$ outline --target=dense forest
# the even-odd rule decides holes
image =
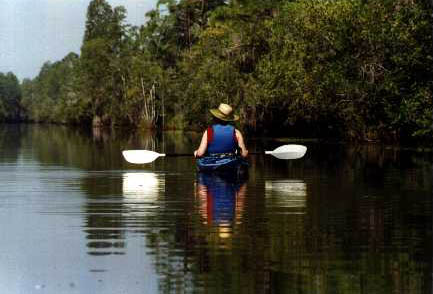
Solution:
[[[83,41],[80,54],[70,53],[60,61],[44,63],[37,77],[19,82],[13,73],[0,74],[0,121],[18,121],[49,122],[113,127],[126,125],[142,128],[152,127],[170,129],[199,129],[209,123],[208,109],[222,102],[232,104],[241,116],[240,127],[247,132],[284,136],[339,138],[350,140],[413,141],[431,141],[433,137],[433,34],[432,7],[429,0],[272,0],[267,1],[247,0],[159,0],[157,7],[146,15],[147,20],[142,26],[131,26],[125,22],[127,11],[122,7],[111,7],[106,0],[92,0],[89,5]]]

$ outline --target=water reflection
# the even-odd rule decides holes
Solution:
[[[124,173],[123,176],[122,187],[124,202],[128,204],[131,208],[135,205],[141,205],[155,203],[157,202],[160,192],[165,190],[165,179],[161,176],[155,173],[149,172],[136,172],[134,173]]]
[[[233,233],[233,226],[241,224],[247,188],[246,185],[246,178],[235,181],[231,178],[229,178],[216,174],[198,173],[198,181],[196,189],[196,193],[199,203],[199,211],[203,224],[207,225],[209,229],[215,231],[218,239],[224,239],[232,237]]]
[[[115,174],[111,174],[106,172],[88,172],[82,182],[82,189],[86,192],[87,200],[84,207],[85,226],[85,230],[87,242],[88,254],[92,256],[124,255],[126,251],[126,232],[125,227],[127,224],[123,213],[124,209],[123,200],[121,196],[121,183]]]
[[[146,223],[146,218],[150,213],[154,213],[159,206],[159,200],[160,196],[165,190],[165,179],[162,174],[150,172],[129,172],[121,174],[120,181],[116,174],[104,173],[91,173],[87,180],[87,192],[94,191],[95,194],[89,194],[90,197],[86,205],[86,227],[87,239],[91,240],[86,244],[89,249],[88,254],[97,256],[102,255],[124,255],[127,244],[128,232],[137,230],[141,230]],[[106,186],[105,192],[101,187]],[[100,193],[96,193],[96,186],[97,188]]]
[[[119,152],[124,149],[150,149],[172,152],[189,153],[201,138],[178,133],[159,135],[131,135],[125,131],[121,138],[108,134],[96,139],[88,133],[62,127],[32,126],[8,126],[0,130],[0,215],[4,237],[0,252],[0,293],[35,293],[35,289],[47,293],[170,293],[174,292],[213,293],[407,293],[431,294],[432,253],[432,154],[379,146],[354,147],[343,145],[325,145],[309,146],[308,156],[299,161],[281,161],[258,156],[250,158],[250,178],[245,182],[234,182],[229,179],[196,175],[191,157],[168,158],[143,167],[125,164]]]
[[[18,158],[20,152],[21,144],[21,135],[23,131],[23,127],[19,125],[12,125],[7,128],[0,128],[0,162],[16,162]]]
[[[301,180],[265,180],[265,189],[266,197],[270,205],[284,209],[293,213],[300,212],[304,212],[304,208],[306,207],[307,193],[307,186],[305,182]]]

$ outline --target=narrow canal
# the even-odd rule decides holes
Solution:
[[[200,135],[176,133],[130,135],[123,132],[109,134],[85,132],[58,126],[16,125],[0,125],[0,293],[106,293],[351,293],[409,293],[430,294],[432,290],[432,217],[433,157],[431,152],[378,145],[354,146],[303,142],[309,149],[303,159],[285,161],[262,155],[250,156],[249,177],[241,181],[197,174],[193,157],[160,158],[148,165],[130,165],[121,158],[121,149],[147,149],[166,152],[191,153],[199,141]],[[284,143],[268,139],[257,139],[248,141],[250,151],[270,150]]]

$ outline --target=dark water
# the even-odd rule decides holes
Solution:
[[[150,149],[169,152],[191,153],[200,135],[176,133],[133,136],[124,131],[110,134],[88,134],[62,127],[0,125],[0,293],[219,293],[432,293],[432,153],[373,145],[358,147],[304,143],[310,148],[302,160],[285,161],[263,156],[251,157],[249,179],[235,183],[228,179],[196,175],[193,157],[161,158],[152,164],[143,166],[128,165],[119,152],[124,149]],[[271,150],[284,143],[269,140],[249,141],[250,150]]]

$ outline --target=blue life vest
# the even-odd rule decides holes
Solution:
[[[207,152],[208,154],[223,153],[234,153],[236,150],[238,144],[237,143],[234,125],[227,125],[216,124],[208,128],[208,141]]]

